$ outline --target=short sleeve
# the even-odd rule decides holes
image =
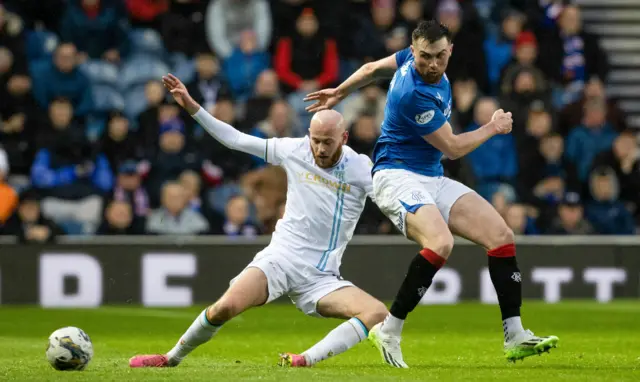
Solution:
[[[443,113],[433,100],[413,93],[405,97],[401,103],[403,122],[412,127],[420,136],[424,136],[433,133],[446,123],[447,119]]]
[[[396,61],[398,67],[401,67],[406,61],[412,55],[410,47],[408,47],[404,49],[395,53],[395,57]]]
[[[266,140],[264,158],[266,162],[275,165],[280,165],[296,148],[300,146],[304,139],[305,138],[271,138]]]
[[[356,159],[357,166],[356,167],[354,176],[356,180],[356,185],[362,188],[371,199],[371,200],[375,202],[372,179],[372,173],[373,163],[368,156],[363,154],[359,154]]]

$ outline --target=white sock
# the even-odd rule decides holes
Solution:
[[[381,331],[390,334],[397,336],[400,336],[403,328],[404,320],[397,318],[390,313],[389,313],[383,322],[381,326]]]
[[[302,353],[308,365],[310,366],[331,357],[344,352],[367,338],[369,332],[364,325],[359,319],[354,317],[340,325],[327,334],[324,338],[309,349]]]
[[[521,316],[514,316],[503,320],[503,327],[505,342],[508,342],[514,338],[518,334],[524,331],[521,320]]]
[[[167,354],[170,364],[178,364],[191,352],[200,345],[210,340],[216,332],[220,329],[222,325],[212,325],[206,317],[206,313],[207,309],[205,309],[194,321],[177,343]]]

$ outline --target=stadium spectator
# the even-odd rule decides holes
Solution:
[[[402,0],[399,5],[399,16],[400,22],[406,30],[409,36],[409,40],[405,41],[405,46],[410,43],[410,37],[411,31],[413,31],[421,20],[425,19],[424,14],[424,8],[420,0]]]
[[[269,47],[272,34],[272,19],[269,5],[266,0],[219,0],[210,2],[206,15],[206,35],[210,46],[218,56],[224,59],[232,54],[234,46],[239,45],[242,32],[248,30],[254,31],[257,37],[257,51],[266,51]]]
[[[161,16],[169,10],[170,0],[125,0],[126,7],[129,15],[129,19],[133,27],[146,28],[160,29],[161,21]]]
[[[595,77],[605,82],[609,71],[609,65],[606,53],[600,48],[598,39],[595,35],[583,30],[580,8],[574,4],[570,4],[563,7],[555,2],[547,2],[545,9],[547,18],[553,20],[557,27],[548,32],[544,33],[541,43],[545,48],[540,53],[539,66],[550,80],[562,85],[563,89],[561,105],[569,104],[579,98],[586,82]]]
[[[8,157],[5,151],[0,146],[0,226],[6,222],[13,213],[18,203],[18,195],[14,189],[10,185],[5,182],[9,174],[9,164]]]
[[[452,54],[447,69],[447,75],[451,83],[455,83],[458,78],[473,78],[479,89],[486,93],[488,89],[488,76],[487,63],[483,46],[483,35],[478,33],[473,27],[466,23],[463,23],[463,16],[461,7],[456,0],[444,0],[440,2],[436,11],[436,18],[442,23],[447,25],[453,37],[452,42],[455,47],[455,54]]]
[[[265,120],[258,123],[258,125],[253,128],[250,133],[255,136],[262,138],[286,137],[299,136],[303,135],[295,124],[293,113],[289,104],[285,101],[281,100],[273,103],[270,109],[268,118]],[[265,163],[262,158],[253,157],[256,165],[264,165]]]
[[[541,89],[547,89],[545,77],[543,72],[535,66],[536,64],[538,52],[537,41],[535,35],[529,31],[523,31],[517,37],[514,44],[514,55],[513,59],[503,70],[501,74],[500,87],[501,94],[509,94],[514,83],[515,77],[524,69],[530,71],[539,84]]]
[[[112,200],[123,202],[131,205],[135,218],[143,218],[149,215],[150,209],[150,202],[148,194],[142,184],[142,180],[138,170],[138,164],[132,160],[127,160],[118,167],[118,173],[114,190],[112,196]]]
[[[581,125],[573,128],[570,132],[567,138],[566,149],[566,155],[569,161],[577,167],[578,174],[580,181],[585,182],[591,169],[594,158],[600,153],[611,149],[613,142],[618,135],[606,119],[606,105],[603,99],[600,98],[588,99],[584,107],[584,115]]]
[[[59,133],[50,147],[40,149],[36,154],[31,173],[31,180],[33,185],[43,196],[42,207],[44,215],[59,224],[70,222],[81,224],[83,233],[93,233],[99,222],[102,209],[102,195],[110,191],[113,186],[113,176],[107,158],[102,154],[94,153],[82,132],[77,130],[67,130]]]
[[[471,78],[459,78],[452,86],[452,97],[454,109],[452,114],[452,118],[457,126],[467,126],[472,123],[475,105],[479,98],[481,98],[482,94],[479,90],[475,81]]]
[[[620,200],[626,202],[631,210],[635,215],[637,219],[640,215],[640,149],[635,134],[629,131],[618,136],[614,142],[611,150],[599,154],[594,161],[594,167],[609,167],[614,170],[620,183]]]
[[[339,63],[336,42],[322,33],[319,29],[318,21],[314,12],[311,8],[305,8],[301,13],[296,22],[296,32],[290,37],[282,37],[277,41],[274,62],[274,67],[286,92],[296,91],[309,92],[330,86],[338,79],[338,71]]]
[[[489,34],[484,43],[484,50],[487,63],[489,87],[493,94],[497,94],[499,90],[500,80],[501,73],[512,60],[515,42],[522,29],[525,20],[525,16],[517,10],[508,9],[504,11],[504,16],[499,29]]]
[[[227,236],[235,236],[252,237],[258,235],[260,231],[259,231],[258,227],[249,221],[249,203],[246,197],[241,195],[237,195],[228,200],[225,210],[226,220],[223,227],[223,233]]]
[[[521,204],[511,204],[506,207],[506,211],[504,217],[507,224],[514,232],[517,235],[537,235],[538,231],[535,225],[535,221],[527,213],[527,208]]]
[[[96,232],[97,235],[135,235],[144,234],[144,220],[137,219],[133,216],[132,207],[128,202],[114,200],[110,202],[105,210],[104,217],[99,227]]]
[[[83,62],[85,57],[96,59],[102,58],[113,63],[118,63],[127,52],[128,46],[128,24],[120,6],[116,2],[108,0],[69,0],[66,9],[60,24],[60,35],[63,40],[74,44],[78,50],[78,55]]]
[[[203,52],[196,55],[195,61],[196,65],[196,77],[192,82],[186,85],[187,89],[194,99],[198,103],[208,110],[214,106],[219,97],[227,97],[231,94],[229,87],[220,75],[220,64],[218,58],[209,52]]]
[[[174,235],[193,235],[204,234],[209,231],[209,226],[207,220],[198,212],[187,207],[187,200],[185,191],[179,183],[169,182],[162,186],[162,206],[151,213],[147,220],[146,227],[147,234]]]
[[[565,195],[557,210],[558,216],[553,220],[547,233],[555,235],[588,235],[594,233],[593,227],[588,220],[584,219],[584,209],[581,203],[580,193],[574,192],[568,192]]]
[[[356,153],[364,154],[372,158],[374,146],[380,133],[379,126],[376,122],[373,115],[369,114],[363,113],[358,118],[350,127],[350,134],[348,144]]]
[[[620,108],[617,101],[613,99],[607,99],[605,92],[604,83],[595,76],[589,80],[585,86],[582,97],[578,100],[564,107],[559,113],[559,123],[558,130],[563,136],[567,136],[570,130],[581,123],[583,118],[585,104],[588,99],[602,99],[606,104],[606,119],[616,131],[620,132],[624,131],[628,128],[627,123],[627,116]]]
[[[10,53],[12,63],[11,68],[14,73],[21,73],[23,74],[27,72],[26,47],[25,46],[26,37],[23,28],[23,24],[21,19],[17,15],[7,12],[0,3],[0,49],[7,49]],[[0,65],[0,76],[3,71],[2,65]]]
[[[18,1],[5,1],[5,3],[21,17],[24,22],[26,29],[35,30],[45,28],[51,31],[57,32],[60,21],[66,7],[66,0],[49,0],[45,1],[39,0],[22,0]]]
[[[62,230],[54,223],[50,220],[46,219],[41,213],[40,198],[37,192],[30,190],[26,190],[20,196],[20,201],[16,212],[7,222],[5,226],[0,230],[2,234],[17,236],[20,243],[50,243],[55,241],[56,237],[63,234]]]
[[[277,75],[273,70],[269,69],[264,71],[258,76],[254,93],[247,101],[245,105],[245,113],[242,125],[242,130],[246,131],[256,126],[257,123],[264,120],[268,117],[269,111],[274,101],[280,97],[280,87]]]
[[[344,50],[353,50],[350,55],[357,60],[367,62],[383,58],[389,54],[394,53],[387,50],[386,41],[388,33],[391,31],[395,23],[396,17],[395,0],[372,0],[369,12],[355,15],[350,20],[352,24],[352,28],[345,28],[348,32],[342,37],[349,42]]]
[[[382,89],[375,84],[370,84],[362,89],[362,90],[349,96],[344,102],[344,111],[343,113],[344,121],[347,126],[351,126],[361,114],[366,114],[374,116],[374,122],[377,127],[381,126],[384,116],[386,101],[386,96]]]
[[[492,195],[502,183],[511,184],[515,183],[515,178],[517,174],[518,166],[515,143],[512,135],[495,135],[467,156],[468,163],[470,164],[475,181],[475,188],[477,192],[487,200],[492,200]],[[490,122],[493,114],[498,108],[497,102],[492,98],[482,98],[476,104],[474,114],[474,120],[470,125],[465,128],[465,132],[473,131]]]
[[[0,141],[4,146],[12,167],[12,175],[28,176],[35,152],[36,134],[40,118],[38,109],[30,93],[31,81],[27,76],[21,75],[12,77],[6,87],[0,90],[0,99],[4,100],[0,104]]]
[[[286,201],[287,183],[287,177],[285,172],[280,166],[267,166],[260,169],[245,174],[240,181],[243,194],[248,198],[255,207],[257,220],[262,224],[261,231],[266,234],[271,234],[275,228],[278,217],[279,209],[280,205]]]
[[[194,56],[198,52],[210,49],[208,45],[205,30],[205,14],[208,2],[199,0],[181,0],[179,1],[171,1],[168,12],[161,17],[161,33],[165,47],[170,52],[182,53],[190,57]]]
[[[147,103],[147,107],[138,117],[138,136],[145,155],[152,155],[157,151],[158,143],[158,130],[162,122],[176,117],[181,114],[179,108],[165,99],[166,91],[161,82],[156,80],[148,82],[145,86],[145,96]]]
[[[45,148],[53,146],[58,141],[64,139],[64,135],[74,131],[80,134],[84,134],[84,126],[78,120],[73,117],[74,111],[71,102],[65,98],[60,97],[52,100],[48,108],[48,119],[38,131],[38,141],[37,143],[39,148]]]
[[[201,193],[201,179],[199,175],[195,172],[191,170],[186,170],[180,174],[178,181],[182,186],[185,192],[186,197],[187,201],[187,207],[195,211],[203,214],[206,208],[203,204],[203,199],[200,197]]]
[[[501,101],[501,106],[506,110],[512,112],[514,120],[514,129],[518,126],[524,126],[529,109],[534,102],[542,101],[545,108],[549,108],[550,103],[548,91],[544,79],[541,75],[540,71],[533,68],[523,67],[518,71],[513,73],[513,81],[510,86],[504,86]]]
[[[127,118],[119,111],[115,111],[110,114],[107,125],[100,143],[101,151],[108,159],[112,169],[117,169],[123,161],[130,159],[141,159],[142,155],[142,148],[139,147],[139,143],[134,133],[130,128],[130,124]]]
[[[160,125],[159,149],[156,154],[147,158],[142,164],[142,174],[146,179],[145,183],[154,206],[158,204],[160,188],[165,182],[177,179],[183,171],[188,170],[196,171],[202,173],[208,185],[218,185],[222,180],[222,170],[211,162],[203,159],[202,154],[185,145],[185,127],[183,121],[177,118],[167,120]]]
[[[614,235],[635,234],[635,224],[632,216],[623,203],[618,199],[620,186],[614,170],[606,167],[594,169],[590,176],[590,189],[593,200],[587,203],[586,210],[586,215],[588,219],[594,227],[597,233],[605,235]]]
[[[246,30],[241,33],[239,45],[235,46],[231,55],[223,59],[223,72],[231,89],[232,94],[234,98],[243,101],[249,98],[253,91],[254,85],[260,73],[270,67],[270,56],[265,52],[258,49],[258,45],[257,37],[254,31],[250,30]]]
[[[75,46],[70,43],[63,43],[58,46],[55,52],[53,62],[39,63],[33,70],[33,93],[36,100],[41,108],[47,109],[51,101],[58,97],[65,97],[70,100],[74,108],[76,116],[84,116],[93,110],[93,101],[89,79],[80,71],[77,65],[77,52]]]

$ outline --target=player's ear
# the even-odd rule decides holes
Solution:
[[[347,143],[349,135],[349,132],[347,131],[346,130],[343,134],[343,139],[342,143],[345,144]]]

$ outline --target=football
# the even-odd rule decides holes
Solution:
[[[48,361],[55,370],[72,370],[79,371],[85,369],[93,356],[93,347],[90,337],[81,329],[74,327],[64,327],[53,332],[49,337],[46,355]]]

